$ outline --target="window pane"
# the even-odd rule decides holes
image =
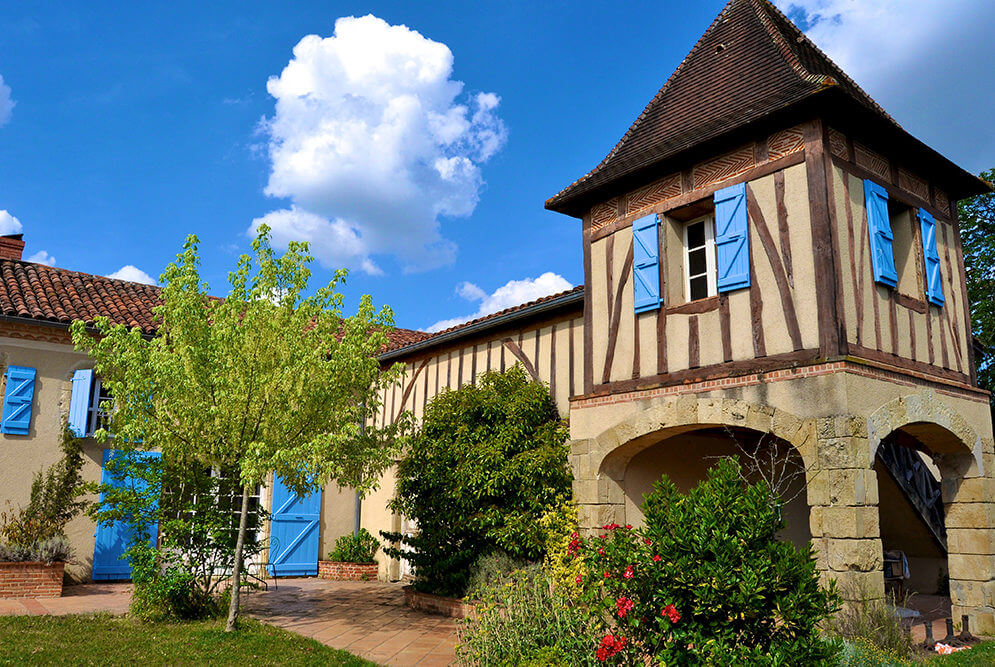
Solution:
[[[708,297],[708,287],[707,276],[701,276],[690,280],[690,300],[696,300]]]
[[[706,272],[706,252],[704,247],[703,247],[688,252],[688,261],[689,275],[692,276],[703,274]]]
[[[705,245],[705,234],[704,221],[700,221],[689,225],[687,229],[688,247],[693,248]]]

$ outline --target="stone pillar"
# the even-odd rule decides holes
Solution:
[[[578,518],[580,527],[586,534],[599,529],[604,525],[613,522],[625,524],[624,495],[620,479],[616,479],[608,472],[599,474],[600,463],[605,453],[596,450],[597,440],[571,440],[569,460],[574,474],[573,489],[574,499],[578,506]]]
[[[808,473],[808,494],[812,540],[816,552],[817,564],[824,582],[836,579],[843,599],[878,599],[884,597],[883,557],[878,508],[878,486],[868,439],[866,420],[850,414],[818,419],[816,426],[816,461]]]
[[[939,465],[943,479],[942,483],[948,551],[948,567],[953,618],[958,621],[964,613],[971,618],[971,632],[987,635],[995,633],[995,485],[991,442],[983,446],[984,475],[979,469],[971,455],[966,453],[939,457]]]

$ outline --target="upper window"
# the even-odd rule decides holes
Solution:
[[[716,284],[715,235],[714,218],[711,214],[684,224],[684,255],[685,299],[689,302],[713,296],[717,293]]]
[[[86,435],[92,435],[99,429],[108,427],[110,416],[110,403],[112,396],[108,388],[103,384],[99,378],[94,378],[92,383],[89,403],[87,413],[87,430]]]

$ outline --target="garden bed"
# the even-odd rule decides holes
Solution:
[[[328,561],[318,561],[318,578],[340,581],[377,581],[379,567],[377,563],[359,563]]]
[[[0,598],[40,598],[61,597],[65,563],[60,561],[49,564],[41,562],[0,562]]]
[[[464,618],[471,615],[475,612],[475,605],[460,598],[452,598],[419,591],[409,585],[404,587],[405,604],[410,608],[428,613],[446,616],[454,618]]]

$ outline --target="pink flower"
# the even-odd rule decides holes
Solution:
[[[634,569],[632,565],[629,565],[626,569],[623,574],[624,579],[629,579],[633,578],[634,574]]]
[[[628,612],[632,610],[635,606],[633,601],[623,596],[618,598],[616,602],[617,613],[620,618],[625,618]]]

